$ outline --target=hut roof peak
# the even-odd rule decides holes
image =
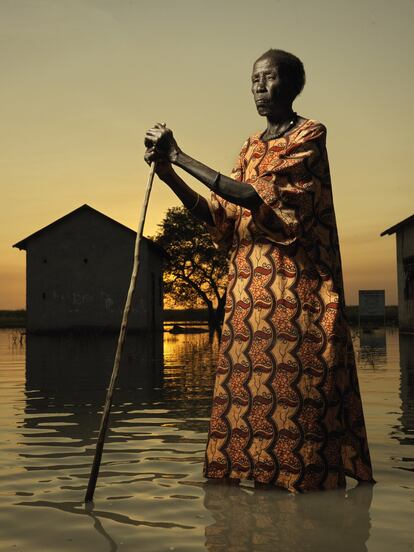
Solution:
[[[414,224],[414,214],[404,219],[398,223],[394,225],[383,231],[379,236],[390,235],[396,232],[402,227],[409,223],[413,222]]]
[[[13,245],[13,247],[22,250],[26,250],[28,242],[42,234],[51,230],[55,227],[84,211],[91,213],[92,215],[104,218],[108,223],[113,224],[132,234],[136,235],[135,231],[112,218],[97,210],[87,204],[84,204],[79,207],[31,234]],[[152,241],[144,237],[143,239],[147,240],[153,246],[161,253],[162,249]]]

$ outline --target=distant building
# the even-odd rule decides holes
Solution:
[[[397,237],[397,264],[398,286],[399,323],[400,331],[414,333],[414,214],[393,226],[382,232],[380,236],[389,235],[396,233]]]
[[[84,205],[18,242],[13,247],[27,251],[26,284],[27,331],[32,333],[69,330],[118,331],[128,290],[133,261],[133,255],[136,232],[87,205]],[[144,237],[140,249],[140,267],[135,295],[129,318],[128,328],[132,330],[161,330],[163,321],[162,265],[163,257],[162,249]]]
[[[373,323],[377,324],[379,323],[385,325],[385,290],[359,290],[359,300],[358,313],[359,325],[364,325],[364,323]]]

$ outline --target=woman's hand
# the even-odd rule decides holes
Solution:
[[[166,127],[165,124],[157,123],[153,127],[148,130],[145,136],[145,146],[149,149],[154,148],[158,155],[171,163],[175,162],[181,150],[179,148],[171,130]]]
[[[159,154],[155,147],[150,147],[145,150],[144,158],[149,166],[152,162],[156,163],[155,169],[155,173],[161,178],[166,177],[164,176],[170,175],[174,172],[171,164],[166,158]]]

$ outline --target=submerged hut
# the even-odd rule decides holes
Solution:
[[[397,250],[397,268],[398,290],[398,302],[399,324],[400,331],[405,332],[414,333],[414,214],[382,232],[380,236],[396,234]]]
[[[136,232],[102,213],[85,204],[18,242],[13,247],[26,251],[26,289],[27,331],[31,333],[59,331],[119,331],[132,268]],[[128,328],[132,330],[162,330],[163,316],[162,267],[163,251],[149,239],[143,238],[140,249],[140,266],[136,291],[129,318]]]

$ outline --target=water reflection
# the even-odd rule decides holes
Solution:
[[[371,367],[374,369],[380,367],[384,367],[387,361],[386,352],[386,328],[384,327],[375,328],[369,327],[360,327],[358,330],[360,346],[359,344],[358,361],[365,367]]]
[[[78,549],[158,552],[171,550],[251,552],[281,550],[366,550],[366,542],[377,550],[379,527],[393,525],[392,544],[386,541],[384,549],[406,550],[393,542],[411,542],[406,533],[412,478],[414,450],[414,340],[387,328],[386,341],[380,332],[355,335],[355,342],[365,411],[370,429],[371,453],[379,482],[376,486],[292,496],[288,493],[256,490],[247,482],[239,488],[207,484],[201,476],[218,344],[204,335],[164,335],[164,343],[132,335],[128,337],[117,389],[93,509],[84,508],[83,497],[89,475],[100,418],[112,366],[117,337],[27,337],[26,375],[23,364],[24,347],[10,337],[0,335],[0,351],[3,360],[4,404],[0,430],[6,444],[2,452],[9,471],[0,488],[4,509],[19,522],[2,525],[12,547],[42,552],[59,549],[65,552]],[[33,541],[41,534],[46,535],[37,547]],[[74,534],[82,545],[70,544]],[[25,534],[19,530],[20,526],[31,527]],[[401,368],[399,364],[398,342],[401,350]],[[370,510],[373,489],[375,499]]]
[[[128,459],[118,464],[105,455],[101,471],[101,478],[116,478],[120,486],[174,476],[159,469],[144,470],[139,465],[143,458],[158,463],[160,448],[152,446],[153,442],[161,440],[163,453],[160,458],[172,460],[183,467],[174,477],[185,478],[185,463],[203,461],[204,439],[193,436],[205,434],[211,406],[211,397],[218,342],[212,342],[204,335],[183,336],[154,334],[151,339],[147,336],[132,335],[127,338],[113,404],[106,448],[109,453],[121,452]],[[53,336],[29,336],[27,340],[26,365],[26,402],[20,444],[25,446],[19,452],[20,457],[26,460],[26,470],[31,471],[53,471],[61,490],[83,491],[86,484],[116,347],[116,336]],[[393,427],[392,435],[403,444],[413,444],[414,358],[412,337],[400,335],[402,425]],[[358,360],[361,367],[387,368],[385,328],[370,329],[359,328]],[[199,445],[197,456],[192,449],[187,455],[179,447],[187,441],[186,432],[192,432],[191,444]],[[406,462],[402,469],[413,469]],[[413,460],[402,455],[405,462]]]
[[[401,423],[400,431],[395,434],[401,445],[414,445],[414,336],[406,334],[399,334],[400,360],[401,375],[400,386],[401,410],[401,415],[399,419]],[[402,461],[409,463],[401,469],[407,469],[414,472],[414,457],[407,456],[403,454]]]
[[[362,350],[369,348],[376,350],[378,355],[386,354],[386,331],[385,327],[374,328],[364,327],[360,327],[360,346]]]
[[[347,552],[361,552],[367,550],[366,544],[370,533],[371,523],[369,511],[372,499],[373,486],[359,486],[347,492],[343,490],[311,493],[294,497],[283,491],[270,491],[248,490],[224,485],[206,484],[204,504],[214,517],[214,523],[206,527],[206,548],[212,552],[241,552],[262,550],[301,551],[331,550]]]
[[[117,337],[112,335],[88,336],[44,336],[28,335],[26,350],[26,388],[29,392],[37,389],[49,392],[63,400],[78,398],[78,393],[82,394],[97,391],[96,396],[104,394],[111,374],[117,341]],[[143,387],[148,391],[162,383],[163,353],[163,334],[153,334],[149,338],[141,335],[128,335],[125,341],[117,386],[121,389],[131,388],[135,389]]]
[[[186,525],[167,522],[150,522],[150,521],[134,519],[128,516],[99,509],[93,503],[73,502],[64,502],[60,503],[44,501],[26,502],[20,502],[19,506],[44,507],[72,514],[91,517],[94,521],[95,527],[100,534],[104,535],[111,544],[112,548],[114,541],[104,529],[101,522],[97,523],[98,518],[105,519],[109,519],[116,522],[135,527],[143,526],[153,528],[159,528],[170,529],[174,528],[189,529],[193,527]],[[131,497],[122,497],[126,499]]]
[[[79,336],[40,336],[28,335],[26,346],[26,393],[27,397],[23,427],[35,433],[38,439],[43,437],[48,446],[62,447],[66,439],[80,448],[89,446],[95,439],[108,384],[111,375],[116,344],[116,336],[83,337]],[[152,402],[156,399],[163,381],[162,335],[155,333],[153,339],[132,335],[126,339],[111,415],[109,439],[115,443],[126,439],[121,432],[114,433],[117,427],[134,417],[131,405],[137,402]],[[36,445],[40,446],[41,442],[37,441]],[[56,457],[64,456],[58,453]]]
[[[211,342],[207,336],[165,336],[165,358],[163,358],[164,335],[155,334],[151,336],[132,335],[127,338],[114,397],[107,443],[117,446],[120,442],[136,453],[158,433],[162,435],[163,443],[175,444],[183,441],[185,431],[205,431],[210,408],[217,342]],[[26,360],[26,401],[21,444],[35,451],[26,450],[19,453],[23,457],[33,459],[42,457],[59,459],[92,455],[107,387],[111,374],[116,343],[116,336],[83,337],[79,336],[28,336]],[[148,443],[145,450],[151,451]],[[76,468],[85,466],[77,463]]]

